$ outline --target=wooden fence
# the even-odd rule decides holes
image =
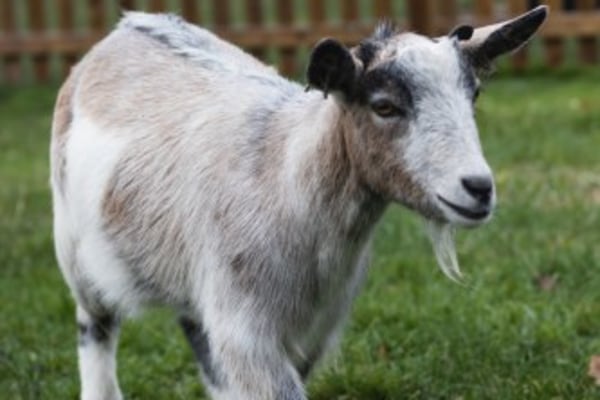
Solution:
[[[303,67],[300,62],[309,47],[322,37],[331,36],[353,45],[370,33],[377,20],[383,18],[398,21],[401,26],[431,35],[443,34],[459,23],[478,25],[491,23],[525,11],[539,3],[549,4],[552,10],[550,19],[541,33],[546,65],[559,66],[565,59],[565,40],[577,40],[580,60],[585,63],[595,63],[598,59],[598,37],[600,33],[600,0],[552,0],[548,1],[514,0],[501,1],[489,0],[367,0],[120,0],[0,0],[0,82],[16,83],[24,80],[45,81],[62,78],[80,55],[103,36],[115,24],[121,9],[136,9],[150,11],[172,11],[183,15],[187,20],[206,26],[225,38],[240,45],[259,57],[277,63],[284,74],[293,75],[300,73]],[[513,66],[521,70],[531,64],[525,49],[513,57]]]
[[[546,23],[538,36],[541,37],[545,65],[552,67],[557,67],[564,63],[566,56],[566,49],[571,41],[575,41],[578,48],[576,59],[585,64],[593,64],[598,62],[600,27],[600,0],[551,0],[547,1],[515,0],[500,1],[488,0],[476,0],[471,3],[470,12],[465,12],[459,9],[456,1],[433,0],[419,1],[408,1],[421,7],[409,7],[409,17],[412,22],[411,26],[418,31],[433,35],[442,34],[458,23],[467,23],[476,26],[490,23],[522,13],[529,9],[541,4],[549,5],[551,10],[549,19]],[[524,49],[513,57],[512,64],[515,69],[522,70],[529,65],[528,49]]]

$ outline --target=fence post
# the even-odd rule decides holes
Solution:
[[[260,28],[264,21],[263,11],[262,4],[261,0],[246,0],[246,13],[247,23],[246,25],[252,29],[260,29]],[[255,47],[248,50],[256,57],[262,60],[266,59],[265,58],[265,47]]]
[[[287,46],[280,49],[280,66],[283,74],[289,76],[293,75],[296,71],[296,48],[294,47]],[[293,4],[293,0],[279,0],[276,2],[277,6],[277,17],[280,27],[289,27],[294,23]]]
[[[432,0],[407,0],[407,14],[408,16],[410,29],[418,33],[426,35],[432,35],[434,32],[434,9]]]
[[[201,23],[201,14],[197,4],[197,0],[182,0],[182,7],[181,11],[184,18],[188,21],[194,23]]]
[[[3,11],[1,24],[0,27],[0,32],[5,33],[9,38],[17,33],[16,25],[16,16],[13,1],[11,0],[0,0],[0,7]],[[3,56],[2,60],[4,64],[4,80],[8,82],[15,83],[21,80],[22,76],[19,53],[8,53]]]
[[[511,63],[514,69],[518,71],[521,71],[525,69],[528,61],[527,50],[526,48],[520,48],[511,58]],[[527,7],[526,0],[509,0],[508,3],[509,12],[511,17],[514,17],[527,11]]]
[[[475,23],[479,26],[486,25],[490,24],[494,22],[494,0],[480,0],[475,2],[475,14],[476,18]]]
[[[436,35],[442,35],[446,34],[457,24],[458,20],[458,8],[456,0],[448,0],[444,1],[439,1],[439,11],[442,18],[441,25],[435,26]]]
[[[393,19],[392,0],[376,0],[372,3],[374,3],[374,13],[375,17],[379,19],[386,18]]]
[[[33,34],[41,36],[44,34],[46,26],[45,21],[44,3],[43,0],[29,0],[27,3],[29,23],[30,30]],[[34,80],[43,82],[48,81],[50,73],[49,66],[49,55],[45,52],[40,52],[32,55],[34,70]]]
[[[149,9],[152,12],[164,12],[166,8],[165,0],[150,0]]]
[[[229,0],[213,0],[214,16],[214,23],[216,27],[221,29],[229,27],[230,17],[230,7]]]
[[[589,64],[593,64],[597,62],[598,58],[598,42],[595,36],[585,36],[578,39],[578,51],[579,59],[582,63]],[[593,11],[595,8],[596,4],[595,0],[576,0],[576,7],[578,12]]]
[[[558,36],[554,37],[547,37],[543,39],[545,51],[546,64],[552,67],[556,67],[563,63],[564,55],[564,44],[562,38]],[[547,0],[546,3],[551,8],[551,14],[558,14],[562,13],[562,0]]]
[[[310,23],[311,27],[318,26],[322,25],[325,20],[326,15],[325,14],[325,3],[321,0],[308,0],[309,18]]]
[[[352,24],[356,23],[359,18],[359,11],[358,0],[342,0],[340,5],[341,7],[341,12],[342,20],[345,25]]]
[[[61,35],[67,35],[72,33],[74,29],[74,25],[73,0],[58,0],[57,4],[58,8],[58,27]],[[71,68],[75,63],[78,55],[70,53],[64,53],[61,58],[61,71],[62,77],[66,77],[69,73]]]
[[[324,1],[320,0],[308,0],[308,23],[309,29],[320,29],[324,23],[326,19],[325,6]],[[314,42],[309,44],[313,47]]]
[[[119,5],[121,10],[133,10],[136,8],[135,1],[136,0],[119,0]]]
[[[103,34],[106,28],[106,12],[105,5],[103,0],[88,0],[89,10],[89,22],[91,26],[93,34],[98,35]]]

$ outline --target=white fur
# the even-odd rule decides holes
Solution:
[[[91,400],[122,400],[122,395],[118,383],[116,372],[116,351],[117,341],[115,336],[109,339],[108,343],[100,344],[91,341],[84,346],[78,346],[78,352],[81,386],[81,395],[82,399]],[[77,310],[77,319],[82,322],[89,321],[90,317],[80,306]]]
[[[405,123],[376,116],[368,106],[343,103],[343,96],[304,92],[243,51],[208,32],[170,16],[128,13],[117,29],[91,51],[77,67],[70,102],[71,123],[66,132],[53,132],[52,157],[56,254],[63,273],[78,303],[78,319],[88,343],[79,347],[82,399],[122,399],[114,370],[119,319],[155,302],[173,307],[183,316],[182,325],[199,359],[208,391],[217,400],[305,400],[302,377],[336,340],[367,272],[372,228],[390,200],[401,202],[436,220],[430,231],[437,260],[444,273],[454,280],[461,279],[452,238],[453,225],[475,226],[490,218],[471,221],[440,201],[439,196],[469,210],[482,206],[460,184],[464,176],[492,177],[481,151],[469,92],[460,84],[461,70],[455,39],[431,40],[408,34],[390,53],[417,86],[426,88],[415,108],[416,117]],[[382,183],[368,173],[378,168],[364,152],[365,135],[386,134],[392,139],[372,149],[396,170],[399,182],[383,182],[385,193],[376,193],[368,186]],[[406,127],[405,131],[389,134],[397,125]],[[67,140],[64,154],[60,153],[60,140]],[[66,160],[64,175],[59,161],[62,154]]]
[[[429,86],[437,88],[421,104],[421,117],[413,127],[415,133],[409,136],[410,143],[406,150],[406,159],[409,163],[408,168],[419,181],[433,192],[441,195],[454,203],[470,208],[476,204],[476,200],[464,190],[460,178],[466,176],[483,176],[492,177],[491,170],[483,157],[470,99],[466,99],[463,91],[457,90],[456,83],[460,70],[457,57],[452,52],[453,41],[448,38],[441,38],[438,44],[421,38],[416,45],[402,48],[399,57],[409,64],[416,75],[432,82]],[[439,203],[450,221],[468,225],[470,222],[447,207],[443,203]],[[493,195],[491,202],[493,208],[496,199]],[[438,146],[432,146],[432,141],[438,141]]]
[[[108,136],[75,107],[75,116],[72,129],[77,132],[67,144],[67,157],[70,163],[67,178],[72,189],[68,193],[68,198],[70,215],[68,219],[69,231],[77,233],[75,238],[68,236],[68,240],[78,241],[77,263],[86,266],[85,275],[99,293],[103,294],[103,301],[119,307],[121,313],[130,314],[139,310],[142,300],[133,288],[122,262],[114,252],[113,247],[102,231],[103,218],[100,214],[102,207],[101,203],[107,182],[128,141],[118,135],[114,137]],[[57,241],[61,241],[66,235],[57,234]]]

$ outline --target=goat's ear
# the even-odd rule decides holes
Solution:
[[[324,92],[325,96],[330,92],[337,92],[342,94],[347,98],[351,97],[355,84],[358,68],[357,63],[349,50],[342,44],[336,40],[328,38],[322,40],[316,45],[311,54],[307,72],[307,78],[309,87],[314,87]]]
[[[461,40],[461,36],[466,37],[466,30],[463,28],[454,31],[459,40],[459,44],[469,56],[476,70],[484,70],[489,69],[493,62],[498,56],[517,50],[527,42],[540,27],[547,17],[548,13],[548,6],[539,6],[534,9],[511,20],[475,29],[467,40]]]
[[[472,38],[474,32],[474,28],[472,26],[468,25],[460,25],[462,26],[455,27],[448,35],[449,37],[454,38],[455,38],[460,41],[464,41],[468,40]]]

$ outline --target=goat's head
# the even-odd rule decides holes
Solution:
[[[312,54],[308,70],[309,85],[334,95],[350,122],[349,153],[363,183],[385,198],[402,203],[435,221],[463,226],[475,226],[490,219],[495,203],[495,190],[491,171],[483,156],[474,117],[474,104],[479,93],[480,77],[496,57],[516,49],[528,40],[545,20],[547,9],[542,6],[513,20],[475,30],[467,26],[458,27],[447,36],[433,39],[410,33],[398,33],[389,25],[381,25],[373,35],[354,48],[348,49],[335,40],[325,39],[316,46]]]

